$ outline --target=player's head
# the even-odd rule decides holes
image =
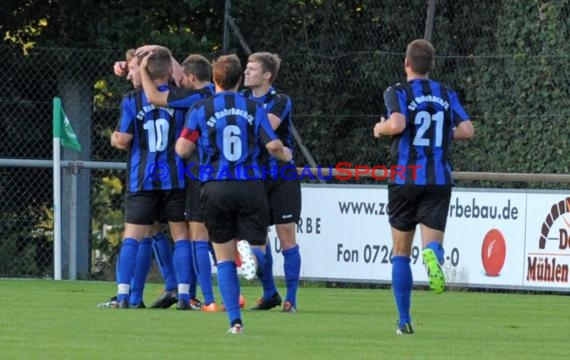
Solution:
[[[247,87],[252,88],[272,84],[277,76],[281,61],[278,55],[267,52],[258,52],[250,55],[248,61],[245,72],[244,85]]]
[[[418,39],[413,41],[407,46],[405,62],[405,67],[418,75],[426,75],[435,67],[435,50],[431,43],[423,39]]]
[[[152,51],[148,59],[147,66],[147,70],[151,79],[154,80],[161,80],[166,82],[170,79],[172,71],[172,57],[171,53],[167,48],[161,47],[155,47]]]
[[[127,76],[127,80],[131,81],[134,88],[138,88],[142,87],[142,83],[139,70],[141,61],[149,52],[145,47],[135,49],[128,49],[125,55],[126,58],[128,71]]]
[[[128,49],[125,54],[125,58],[127,65],[127,80],[131,81],[134,88],[138,88],[142,85],[141,83],[140,76],[138,72],[139,68],[139,62],[136,56],[136,49]]]
[[[204,56],[196,54],[191,54],[182,62],[181,66],[183,67],[184,74],[186,75],[182,82],[183,86],[190,89],[196,88],[196,83],[200,83],[207,82],[211,81],[212,75],[212,67],[210,63]]]
[[[212,69],[214,82],[216,86],[224,90],[232,90],[237,89],[241,81],[243,72],[240,60],[235,54],[220,56],[213,65]]]
[[[136,49],[132,48],[130,49],[128,49],[125,54],[125,61],[128,62],[134,57],[136,56]]]

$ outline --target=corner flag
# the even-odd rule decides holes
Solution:
[[[81,151],[81,146],[73,129],[68,118],[63,109],[61,105],[61,99],[57,97],[54,97],[53,102],[53,137],[61,139],[61,144],[65,147],[73,149],[77,151]]]
[[[62,276],[62,225],[61,202],[61,145],[77,151],[81,151],[81,146],[67,116],[66,115],[61,105],[61,99],[55,96],[53,99],[53,190],[54,228],[53,232],[54,240],[54,280],[61,280]],[[72,266],[70,261],[70,275],[72,272]]]

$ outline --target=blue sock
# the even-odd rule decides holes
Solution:
[[[145,283],[152,263],[152,248],[151,244],[152,242],[150,238],[145,238],[139,243],[134,274],[131,283],[130,305],[137,305],[142,302]]]
[[[153,236],[152,246],[154,251],[155,258],[165,283],[165,289],[170,291],[177,289],[177,282],[176,275],[173,264],[173,251],[171,243],[161,231]]]
[[[290,301],[295,308],[296,306],[296,297],[298,286],[300,274],[301,264],[301,258],[298,245],[294,246],[296,247],[281,251],[284,257],[284,274],[286,285],[287,291],[286,300]]]
[[[190,241],[190,272],[189,293],[190,299],[195,299],[196,297],[196,292],[198,280],[197,279],[196,263],[194,262],[196,261],[195,256],[195,246],[193,241]]]
[[[207,240],[197,240],[192,242],[195,250],[194,257],[194,262],[196,266],[196,270],[201,288],[204,296],[204,303],[207,305],[215,301],[212,287],[210,254],[209,249],[209,245]]]
[[[235,261],[224,261],[218,263],[217,267],[218,279],[218,284],[221,296],[229,318],[230,324],[234,324],[236,321],[241,320],[241,312],[239,303],[240,287],[236,269]]]
[[[444,256],[445,252],[443,247],[441,243],[437,241],[432,241],[426,245],[426,248],[428,248],[432,249],[435,253],[439,262],[439,263],[443,265],[444,261]]]
[[[129,299],[130,285],[134,274],[139,243],[136,239],[130,238],[124,238],[119,254],[118,261],[117,283],[119,288],[117,297],[118,301],[127,300]]]
[[[410,263],[410,257],[404,256],[392,256],[392,287],[395,300],[399,314],[399,326],[401,327],[405,324],[411,321],[410,311],[411,303],[411,293],[413,281]]]
[[[178,283],[178,299],[189,302],[190,296],[187,290],[190,284],[191,278],[190,274],[192,265],[191,260],[191,244],[190,240],[180,240],[175,242],[173,258],[173,263]]]
[[[272,256],[271,245],[269,241],[268,241],[266,246],[265,261],[264,265],[261,269],[261,273],[260,280],[262,284],[263,288],[263,298],[266,300],[270,300],[278,291],[275,285],[272,268],[273,268],[273,260]]]

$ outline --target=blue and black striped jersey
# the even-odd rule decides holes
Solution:
[[[188,89],[176,87],[170,87],[167,99],[168,106],[176,108],[181,108],[188,111],[186,116],[189,116],[189,109],[197,102],[209,97],[213,96],[215,92],[215,88],[213,84],[212,84],[200,89]],[[199,177],[198,166],[191,166],[191,165],[199,162],[198,152],[194,151],[186,161],[189,166],[187,167],[188,175],[195,179]]]
[[[200,160],[200,174],[199,179],[203,181],[220,180],[250,180],[262,178],[262,165],[259,161],[259,155],[262,147],[277,137],[271,128],[266,112],[259,103],[247,98],[241,94],[229,91],[217,93],[211,98],[200,101],[193,106],[187,120],[186,127],[190,132],[197,131],[199,135],[198,140],[198,149]]]
[[[184,165],[182,160],[175,152],[175,142],[183,128],[185,110],[168,107],[157,107],[149,103],[143,91],[139,89],[131,92],[124,97],[122,101],[121,117],[115,131],[134,135],[128,151],[127,168],[127,191],[132,192],[151,190],[158,190],[181,189],[185,188],[184,171]],[[163,91],[167,89],[167,85],[161,85],[158,90]]]
[[[272,87],[270,87],[267,93],[260,97],[255,97],[250,90],[245,90],[244,95],[251,99],[258,101],[269,114],[273,114],[281,119],[281,122],[278,128],[274,131],[283,144],[288,147],[293,151],[294,149],[294,140],[292,132],[292,102],[288,96]],[[277,169],[286,165],[294,164],[293,160],[289,163],[280,161],[270,156],[266,149],[263,149],[261,156],[262,161],[271,169]]]
[[[406,119],[406,126],[403,132],[393,137],[391,147],[392,166],[400,166],[407,169],[405,177],[396,176],[393,182],[397,184],[436,185],[454,184],[451,174],[452,168],[448,158],[448,153],[451,146],[453,134],[453,128],[461,122],[470,119],[458,99],[457,93],[435,81],[427,79],[417,79],[404,83],[400,83],[388,88],[384,93],[384,98],[388,116],[395,112],[403,114]],[[414,175],[414,171],[410,166],[416,166]]]

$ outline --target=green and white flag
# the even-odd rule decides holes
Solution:
[[[81,146],[67,116],[62,107],[60,98],[54,96],[53,103],[53,189],[54,229],[53,228],[54,240],[54,280],[62,280],[62,225],[61,202],[61,145],[77,151],[81,151]],[[73,261],[70,256],[69,269],[71,279]],[[70,254],[74,253],[70,249]]]
[[[53,134],[54,138],[60,138],[61,144],[65,147],[73,149],[77,151],[81,151],[81,146],[67,116],[64,111],[61,105],[61,99],[57,97],[54,97],[53,102]]]

